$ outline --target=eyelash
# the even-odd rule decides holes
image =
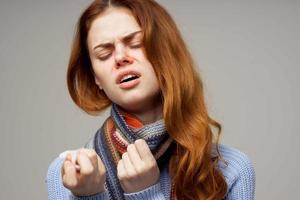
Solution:
[[[136,44],[132,44],[131,43],[130,48],[138,48],[142,47],[142,43],[137,43]]]
[[[133,42],[129,43],[129,47],[131,48],[135,48],[134,49],[142,47],[142,43],[138,41]]]
[[[111,53],[108,54],[104,56],[98,56],[99,60],[104,61],[108,59],[111,55]]]
[[[138,42],[139,43],[134,43],[129,45],[129,47],[133,49],[137,49],[142,47],[142,43]],[[112,53],[110,53],[104,56],[98,56],[98,57],[101,61],[105,61],[106,60],[110,57]]]

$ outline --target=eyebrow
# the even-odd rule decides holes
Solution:
[[[140,30],[138,31],[136,31],[124,36],[121,40],[126,43],[126,42],[130,41],[133,37],[139,33],[143,32]],[[101,47],[103,48],[107,48],[112,46],[112,43],[108,42],[109,43],[102,43],[98,45],[93,48],[94,50]]]

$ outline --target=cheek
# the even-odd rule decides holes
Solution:
[[[95,80],[95,81],[97,85],[100,84],[102,88],[104,81],[105,83],[104,74],[104,73],[99,66],[92,65],[94,66],[92,67]]]
[[[141,62],[145,62],[147,61],[149,62],[146,57],[142,49],[141,48],[139,49],[131,50],[130,55],[132,57],[136,59]]]
[[[111,73],[112,72],[113,64],[112,59],[108,59],[107,61],[101,61],[97,60],[92,62],[92,66],[94,73],[100,76],[107,76],[107,73]]]

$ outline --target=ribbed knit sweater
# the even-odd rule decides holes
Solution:
[[[219,163],[219,168],[225,178],[227,185],[227,192],[225,200],[254,200],[255,188],[255,174],[253,165],[248,156],[234,148],[223,145],[220,145],[220,154],[227,163],[227,166],[221,160]],[[108,193],[107,191],[90,196],[81,197],[75,196],[66,188],[62,185],[61,170],[63,161],[61,158],[57,158],[49,165],[47,176],[48,200],[109,200]],[[141,191],[132,193],[125,193],[124,195],[126,200],[169,200],[171,187],[170,178],[167,167],[160,172],[160,181],[157,183]]]

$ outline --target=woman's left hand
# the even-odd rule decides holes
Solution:
[[[160,173],[156,160],[152,154],[145,140],[140,139],[136,140],[134,144],[130,144],[127,148],[127,152],[123,153],[122,158],[118,163],[117,169],[118,173],[118,177],[120,181],[122,187],[125,193],[131,193],[135,192],[140,191],[155,184],[159,181]]]

